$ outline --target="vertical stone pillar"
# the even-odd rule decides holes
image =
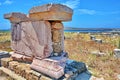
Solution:
[[[27,23],[25,22],[30,22],[30,20],[25,14],[21,13],[13,12],[14,13],[9,13],[4,15],[5,20],[6,19],[9,19],[11,23],[11,39],[12,37],[11,43],[11,47],[14,52],[15,53],[10,56],[15,60],[22,61],[24,61],[31,62],[33,58],[32,50],[30,49],[28,40],[27,39],[26,35],[27,35],[24,30],[24,28],[28,27],[27,26],[23,26],[23,24]],[[30,29],[30,25],[28,23],[27,25],[29,26],[29,30]],[[29,31],[28,29],[27,31]]]
[[[61,54],[64,50],[64,37],[63,28],[64,28],[62,23],[60,22],[62,21],[55,21],[51,22],[52,27],[51,25],[52,29],[52,36],[53,48],[54,56],[60,56]]]

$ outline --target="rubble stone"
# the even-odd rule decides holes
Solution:
[[[9,62],[14,60],[11,58],[2,58],[1,61],[1,65],[5,67],[8,67],[9,66]]]
[[[10,54],[6,51],[0,51],[0,59],[3,58],[10,57]],[[0,67],[1,65],[1,59],[0,61]]]

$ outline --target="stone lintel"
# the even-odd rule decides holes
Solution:
[[[17,23],[25,21],[29,21],[30,20],[26,15],[26,14],[21,13],[17,12],[13,12],[13,13],[4,14],[4,18],[7,19],[9,19],[11,23]]]
[[[72,18],[73,10],[70,8],[64,5],[60,4],[46,4],[46,5],[34,7],[32,9],[31,8],[29,12],[30,14],[29,13],[30,18],[32,18],[34,20],[47,20],[56,21],[54,20],[61,21],[68,21],[72,20]]]

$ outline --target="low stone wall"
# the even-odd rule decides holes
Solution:
[[[30,66],[30,64],[22,62],[15,61],[14,62],[12,58],[2,58],[1,61],[1,65],[4,66],[0,68],[1,71],[8,75],[9,75],[9,77],[13,80],[56,80],[56,79],[50,77],[36,71],[31,69]],[[84,63],[71,60],[67,60],[65,70],[65,74],[60,78],[58,80],[75,80],[76,77],[77,79],[77,77],[81,72],[86,71],[86,67]]]

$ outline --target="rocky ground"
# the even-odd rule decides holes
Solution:
[[[103,39],[103,43],[101,44],[96,43],[92,41],[90,41],[90,37],[89,36],[91,35],[87,34],[79,34],[73,33],[69,33],[64,35],[66,36],[65,39],[65,51],[68,52],[69,56],[69,58],[77,61],[81,61],[85,63],[86,64],[88,69],[91,74],[92,72],[92,75],[91,76],[85,73],[81,74],[81,76],[85,76],[85,78],[84,77],[81,77],[85,79],[82,79],[83,80],[120,80],[120,67],[119,63],[120,65],[120,60],[119,58],[115,58],[114,56],[113,49],[115,49],[116,48],[118,43],[117,42],[118,37],[111,37],[113,38],[106,36],[99,36],[97,37]],[[0,44],[0,50],[4,50],[11,51],[10,47],[10,43],[9,40],[7,41],[2,41]],[[1,75],[0,80],[4,79],[4,76],[2,76]],[[97,53],[102,53],[102,55],[100,54]]]
[[[100,78],[100,80],[119,80],[120,78],[118,76],[120,73],[120,58],[115,58],[114,55],[113,50],[117,47],[113,44],[111,43],[114,39],[118,39],[117,38],[113,38],[113,40],[111,37],[111,41],[110,41],[109,37],[106,36],[106,41],[108,40],[109,42],[104,42],[101,44],[95,42],[90,40],[89,34],[80,34],[74,33],[70,33],[66,35],[65,44],[65,49],[67,53],[68,51],[69,57],[69,58],[75,60],[84,62],[88,66],[88,70],[90,70],[93,76],[98,77],[96,78]],[[95,54],[92,53],[94,52]],[[101,54],[98,53],[103,53]],[[95,80],[97,79],[92,79]]]

